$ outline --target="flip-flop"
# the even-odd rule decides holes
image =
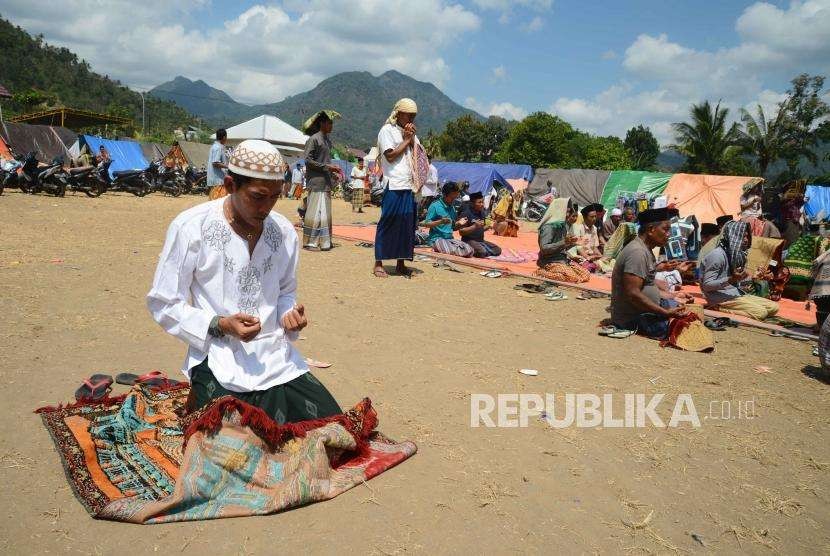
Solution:
[[[709,329],[715,331],[725,331],[726,327],[718,322],[718,318],[704,321],[704,326]]]
[[[121,373],[116,376],[116,383],[125,385],[132,386],[138,383],[151,387],[166,387],[179,384],[181,382],[169,379],[165,373],[161,371],[155,370],[142,375],[137,375],[133,373]]]
[[[568,298],[565,293],[560,291],[555,290],[545,294],[546,300],[550,301],[554,301],[567,300]]]
[[[820,355],[818,346],[814,346],[812,349],[812,355],[816,357],[819,357]]]
[[[374,244],[369,242],[359,242],[354,245],[361,247],[368,248],[374,247]]]
[[[79,388],[75,391],[75,399],[78,401],[96,401],[105,398],[110,391],[113,380],[110,375],[99,374],[95,374],[85,379]]]
[[[603,336],[607,336],[612,333],[617,332],[618,330],[615,326],[609,325],[611,326],[602,326],[598,332],[598,334]]]
[[[617,329],[616,331],[608,334],[607,333],[607,337],[617,339],[624,339],[636,334],[636,330]]]
[[[332,363],[320,361],[315,360],[310,358],[306,358],[305,361],[308,366],[323,369],[331,367]]]
[[[480,275],[481,275],[488,278],[497,278],[503,276],[503,272],[496,270],[488,270],[490,271],[481,272]]]
[[[378,278],[388,278],[388,273],[383,269],[376,269],[372,271],[372,275]]]
[[[519,290],[524,291],[530,293],[543,293],[546,291],[546,287],[540,284],[530,283],[524,283],[520,284],[513,285],[513,290]]]

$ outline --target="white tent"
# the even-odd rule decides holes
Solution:
[[[275,116],[267,115],[262,115],[227,129],[228,144],[234,145],[244,140],[251,139],[261,139],[279,146],[293,147],[302,149],[309,138],[300,131]]]

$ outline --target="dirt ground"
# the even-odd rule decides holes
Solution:
[[[717,350],[711,354],[679,352],[638,337],[615,341],[596,335],[608,301],[571,299],[555,302],[513,290],[514,278],[487,279],[467,268],[458,274],[418,261],[415,279],[370,277],[373,251],[344,241],[331,253],[302,253],[299,292],[312,321],[298,347],[308,356],[332,362],[333,367],[315,372],[345,407],[368,395],[378,409],[382,431],[392,438],[415,440],[420,450],[412,459],[336,499],[273,516],[140,527],[91,519],[71,493],[49,436],[32,409],[70,399],[80,380],[94,372],[114,373],[162,368],[176,377],[186,349],[152,322],[144,303],[168,222],[179,212],[205,198],[111,195],[96,199],[70,195],[62,199],[7,191],[0,199],[0,312],[0,340],[3,419],[0,423],[0,554],[80,553],[265,554],[280,552],[341,553],[672,553],[830,553],[830,386],[810,376],[811,345],[744,328],[717,333]],[[685,423],[675,428],[554,428],[535,416],[522,428],[470,427],[471,394],[614,394],[616,417],[624,394],[666,395],[658,410],[666,422],[679,394],[690,394],[701,420],[700,429]],[[377,221],[378,209],[354,216],[345,202],[335,200],[335,222]],[[281,200],[276,209],[293,218],[296,204]],[[538,369],[538,377],[518,374],[520,368]],[[754,371],[757,364],[771,368],[769,374]]]

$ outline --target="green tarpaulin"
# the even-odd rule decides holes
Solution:
[[[661,195],[666,188],[670,179],[673,174],[642,171],[611,171],[602,194],[601,202],[607,211],[616,206],[617,199],[620,193],[645,193],[649,198]]]

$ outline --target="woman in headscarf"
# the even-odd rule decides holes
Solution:
[[[306,189],[308,193],[303,221],[303,248],[308,249],[330,250],[332,246],[331,239],[332,226],[331,209],[331,192],[334,184],[333,175],[341,172],[339,167],[331,164],[331,151],[332,145],[329,135],[333,128],[333,120],[341,116],[336,112],[329,110],[322,110],[305,122],[303,131],[310,136],[306,144],[304,155],[306,167]]]
[[[589,271],[575,263],[569,262],[567,251],[577,244],[577,238],[568,232],[569,228],[568,221],[578,210],[568,197],[554,199],[540,222],[538,241],[540,247],[535,275],[557,281],[575,283],[587,282],[591,276]]]
[[[752,236],[749,224],[742,221],[731,221],[724,225],[718,246],[705,256],[700,263],[700,287],[710,308],[720,311],[749,317],[760,321],[775,315],[778,311],[778,304],[762,297],[746,294],[738,287],[749,279],[750,275],[746,268],[748,250],[751,246]]]
[[[416,103],[412,99],[404,98],[396,103],[388,119],[378,134],[378,150],[380,163],[386,184],[382,205],[381,216],[377,226],[375,242],[375,257],[373,276],[384,278],[388,276],[382,265],[383,260],[395,259],[397,263],[396,274],[410,278],[412,274],[411,269],[407,268],[404,261],[413,259],[417,221],[417,209],[415,195],[428,178],[429,164],[424,151],[416,135],[415,119],[418,109]]]

